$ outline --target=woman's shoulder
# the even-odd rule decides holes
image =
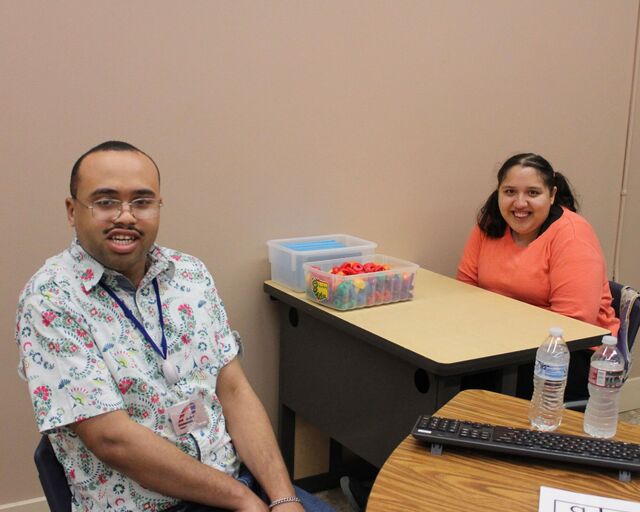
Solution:
[[[483,244],[488,237],[476,223],[470,231],[467,240],[467,245],[471,244],[474,245],[479,245]]]
[[[585,248],[601,250],[598,238],[593,228],[587,220],[582,216],[563,207],[563,215],[549,228],[548,233],[550,236],[549,241],[552,248],[570,247],[579,248]]]
[[[596,236],[593,228],[587,220],[583,216],[564,207],[563,208],[563,213],[559,220],[554,224],[557,224],[557,230],[567,235],[571,235],[579,237],[583,235]]]

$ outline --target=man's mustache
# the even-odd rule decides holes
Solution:
[[[113,231],[116,230],[125,230],[137,232],[140,237],[144,236],[144,233],[140,230],[135,227],[131,226],[117,225],[110,228],[103,230],[103,235],[107,235]]]

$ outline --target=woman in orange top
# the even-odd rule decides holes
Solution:
[[[577,205],[569,183],[563,175],[554,171],[549,162],[539,155],[526,153],[512,156],[503,164],[498,173],[498,185],[479,212],[477,222],[468,240],[458,269],[457,278],[464,282],[603,327],[616,335],[619,324],[612,307],[605,262],[599,242],[592,228],[585,219],[576,213]],[[567,399],[585,397],[590,350],[572,353]],[[527,394],[531,379],[528,373],[528,386],[522,381],[520,396]]]

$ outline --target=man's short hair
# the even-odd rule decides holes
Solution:
[[[160,175],[158,167],[154,160],[145,152],[126,142],[113,140],[104,142],[90,149],[80,156],[72,168],[70,180],[70,193],[72,198],[76,198],[78,186],[78,174],[82,161],[90,154],[103,151],[129,151],[141,153],[151,160],[158,174],[158,179],[160,179]]]

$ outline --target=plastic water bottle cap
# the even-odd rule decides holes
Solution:
[[[617,345],[617,339],[615,336],[607,335],[608,336],[604,336],[602,340],[602,344],[607,345]]]
[[[550,335],[554,336],[555,337],[562,337],[564,332],[562,328],[560,327],[551,327],[549,331]]]

